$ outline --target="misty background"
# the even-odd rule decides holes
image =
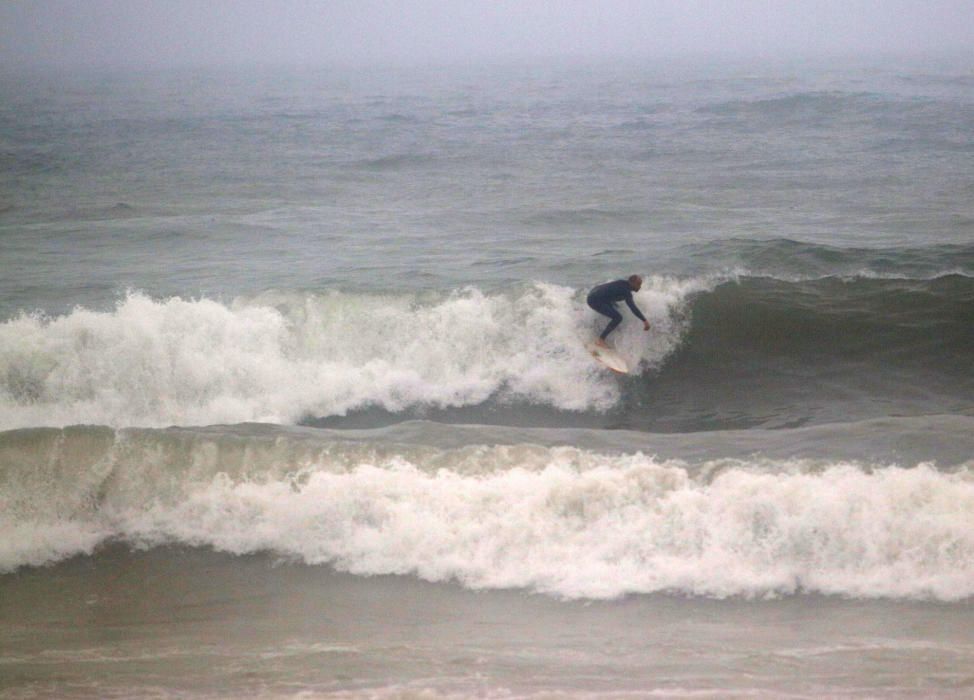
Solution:
[[[7,2],[0,5],[0,63],[8,70],[29,66],[67,67],[80,65],[148,67],[172,65],[293,64],[504,60],[522,58],[676,56],[725,53],[759,56],[838,54],[968,54],[974,44],[974,2],[967,0],[796,0],[784,3],[761,0],[590,0],[473,2],[468,0],[255,1],[141,0],[53,0],[44,2]]]

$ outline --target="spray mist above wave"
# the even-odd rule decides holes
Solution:
[[[413,406],[450,407],[479,404],[491,398],[546,404],[565,410],[600,410],[618,400],[619,385],[592,363],[583,346],[597,327],[596,315],[584,305],[575,289],[546,284],[538,284],[492,295],[470,288],[439,296],[267,293],[227,305],[210,300],[154,299],[132,292],[109,313],[79,309],[55,319],[24,315],[0,324],[0,428],[81,423],[115,425],[192,425],[249,421],[294,422],[306,415],[329,416],[372,405],[394,412]],[[689,294],[707,283],[656,278],[648,281],[636,299],[657,329],[649,338],[637,338],[634,326],[619,330],[616,345],[648,367],[658,366],[679,343],[684,327],[679,313]]]
[[[570,447],[520,444],[447,448],[308,440],[240,442],[240,438],[174,431],[74,428],[13,431],[0,435],[0,571],[50,563],[115,540],[142,547],[176,544],[208,547],[236,554],[269,552],[299,563],[330,566],[359,575],[401,574],[478,589],[521,588],[568,598],[611,598],[633,593],[673,592],[690,595],[758,597],[813,592],[843,596],[959,600],[974,596],[974,477],[970,462],[945,472],[923,462],[910,468],[837,460],[738,458],[690,462],[637,452],[612,454]]]

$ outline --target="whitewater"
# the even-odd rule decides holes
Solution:
[[[941,470],[929,462],[904,467],[820,458],[783,459],[761,456],[692,460],[527,443],[469,445],[452,449],[436,446],[420,423],[408,445],[398,433],[363,432],[351,443],[344,435],[278,431],[230,436],[191,430],[32,429],[7,433],[0,449],[5,464],[0,567],[9,572],[21,566],[47,564],[117,540],[140,548],[174,544],[209,547],[238,555],[263,551],[311,565],[327,564],[358,575],[411,574],[430,581],[455,581],[474,589],[526,588],[567,598],[609,599],[627,594],[667,591],[692,595],[760,597],[813,592],[859,597],[960,600],[974,594],[974,479],[970,461]],[[974,425],[970,419],[950,426],[940,439],[962,444]],[[572,442],[583,442],[592,435],[575,434]]]
[[[0,373],[5,377],[0,422],[6,428],[84,422],[117,426],[257,422],[296,422],[305,415],[330,416],[372,404],[394,412],[415,404],[443,407],[483,403],[490,398],[532,401],[570,410],[605,408],[618,399],[618,387],[594,367],[583,344],[595,322],[594,313],[582,308],[571,289],[539,283],[515,293],[487,295],[471,287],[434,300],[405,295],[292,294],[269,292],[255,299],[222,304],[211,300],[153,300],[138,292],[129,295],[110,313],[80,309],[58,319],[26,314],[0,325]],[[678,343],[682,328],[669,315],[699,283],[656,280],[639,298],[658,328],[648,344],[627,332],[619,346],[647,368],[657,366]]]

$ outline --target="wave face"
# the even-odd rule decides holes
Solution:
[[[824,365],[853,360],[862,366],[895,364],[916,365],[962,379],[974,356],[974,336],[970,332],[974,318],[974,279],[957,274],[928,280],[825,279],[800,282],[788,282],[767,278],[750,278],[722,285],[711,293],[701,294],[693,306],[694,323],[688,345],[722,363],[729,355],[739,362],[747,355],[755,361],[775,356],[786,356]]]
[[[649,335],[630,319],[613,338],[617,346],[640,370],[621,383],[590,360],[583,345],[603,324],[583,303],[581,290],[541,283],[488,294],[471,287],[448,294],[355,295],[271,292],[225,304],[210,300],[155,300],[134,292],[109,312],[77,310],[55,318],[24,315],[0,324],[0,428],[82,423],[127,426],[197,425],[251,421],[286,423],[331,418],[368,410],[403,416],[422,411],[485,407],[502,412],[529,405],[582,416],[615,414],[621,426],[679,430],[754,425],[792,425],[838,418],[829,411],[841,404],[854,419],[887,414],[891,402],[903,413],[962,412],[974,391],[970,369],[974,362],[974,278],[954,273],[926,280],[864,277],[793,280],[743,276],[724,282],[711,278],[650,278],[636,299],[654,326]]]
[[[866,597],[960,600],[974,595],[974,473],[969,462],[944,472],[928,462],[904,467],[839,460],[748,457],[694,461],[535,443],[445,446],[391,442],[374,433],[339,439],[327,431],[288,432],[268,427],[254,433],[207,430],[113,430],[106,428],[32,429],[0,433],[0,571],[47,563],[117,540],[142,548],[176,543],[240,554],[268,551],[290,560],[361,574],[409,574],[431,581],[454,581],[474,589],[522,588],[568,598],[612,598],[631,593],[674,592],[691,595],[761,597],[806,592]]]

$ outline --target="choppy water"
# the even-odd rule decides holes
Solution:
[[[51,597],[60,580],[98,612],[109,605],[85,584],[84,566],[121,572],[134,565],[179,580],[190,598],[204,596],[207,565],[218,568],[236,621],[254,611],[239,572],[261,570],[301,601],[308,576],[350,600],[370,586],[362,576],[399,575],[381,586],[387,595],[418,596],[433,607],[469,590],[543,595],[581,626],[587,601],[606,601],[585,624],[617,629],[616,607],[636,597],[644,624],[664,606],[734,620],[750,608],[768,640],[754,658],[771,659],[786,639],[775,634],[766,598],[794,601],[788,616],[828,595],[877,620],[910,611],[922,622],[969,614],[974,587],[974,78],[963,62],[889,62],[870,64],[634,64],[5,76],[0,85],[0,584],[8,601]],[[392,619],[367,642],[364,621],[350,621],[363,662],[329,685],[312,672],[326,629],[302,638],[293,618],[264,614],[267,649],[241,651],[234,664],[300,636],[300,691],[469,694],[654,691],[680,693],[965,693],[971,676],[923,665],[931,644],[953,659],[970,656],[971,637],[928,634],[890,657],[904,674],[883,686],[883,668],[845,674],[841,662],[810,685],[734,661],[727,676],[646,659],[660,674],[633,685],[612,682],[620,667],[530,685],[531,674],[591,652],[583,643],[559,651],[546,603],[525,604],[551,657],[508,659],[491,644],[480,650],[486,680],[472,684],[443,670],[446,649],[430,650],[420,679],[402,672],[411,651],[390,652],[373,639],[398,638],[409,623]],[[583,302],[591,285],[634,272],[647,278],[636,300],[654,326],[648,335],[628,317],[613,342],[638,370],[622,379],[599,369],[583,348],[602,323]],[[79,695],[121,692],[97,668],[136,674],[140,663],[90,646],[98,617],[51,643],[76,658]],[[28,681],[3,685],[39,695],[52,688],[42,653],[11,632],[17,652],[0,659]],[[217,681],[197,667],[186,680],[152,676],[163,693],[260,693],[229,671]],[[894,624],[855,637],[819,630],[828,649],[901,649]],[[101,582],[117,595],[136,631],[149,628],[130,591]],[[39,624],[9,602],[0,612],[18,631]],[[179,616],[160,589],[158,614]],[[269,696],[291,688],[264,677]]]

